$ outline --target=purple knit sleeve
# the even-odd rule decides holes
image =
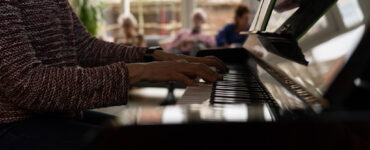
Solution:
[[[87,68],[67,67],[65,68],[46,66],[37,58],[35,52],[27,35],[22,20],[20,16],[19,9],[8,1],[0,1],[0,31],[0,96],[4,98],[6,103],[10,103],[20,108],[32,111],[65,112],[66,111],[77,111],[86,109],[126,104],[128,92],[128,71],[124,62],[114,63],[103,67]]]
[[[73,13],[74,31],[76,39],[76,45],[78,49],[78,55],[79,61],[82,66],[88,66],[86,67],[95,66],[99,66],[121,61],[125,61],[127,63],[143,62],[143,58],[146,48],[142,47],[134,47],[124,46],[104,41],[98,39],[94,37],[89,33],[87,31],[75,13]]]

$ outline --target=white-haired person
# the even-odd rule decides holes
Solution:
[[[123,14],[119,16],[118,22],[122,28],[122,34],[117,38],[115,40],[116,43],[121,44],[127,46],[136,46],[145,47],[146,45],[143,36],[137,33],[137,21],[135,17],[131,14]]]
[[[207,15],[204,10],[198,8],[193,12],[192,19],[192,29],[183,29],[178,32],[174,39],[169,45],[167,48],[170,52],[175,53],[185,54],[187,55],[191,54],[192,51],[196,51],[201,49],[214,47],[216,46],[216,42],[214,37],[208,35],[203,32],[202,31],[202,25],[206,22],[207,18]]]

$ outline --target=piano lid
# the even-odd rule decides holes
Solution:
[[[249,32],[263,34],[268,34],[267,37],[262,40],[262,44],[266,47],[268,47],[267,50],[280,56],[304,65],[308,65],[309,62],[307,61],[302,53],[302,51],[297,42],[312,26],[320,17],[324,15],[329,8],[335,4],[337,0],[270,0],[262,0],[255,16]],[[294,13],[286,17],[287,19],[277,28],[272,32],[268,33],[265,32],[269,23],[276,25],[276,21],[274,16],[271,17],[275,5],[275,11],[280,13],[288,10],[293,9]],[[268,43],[263,41],[268,40]]]
[[[266,37],[272,37],[267,34],[263,34],[256,32],[258,34],[251,34],[250,38],[247,40],[244,46],[247,50],[271,66],[284,73],[297,83],[305,88],[317,97],[323,97],[332,83],[344,66],[349,60],[363,37],[365,29],[365,19],[369,14],[362,13],[364,9],[369,9],[364,6],[360,7],[359,2],[361,0],[341,0],[325,13],[321,19],[315,23],[312,27],[303,37],[298,40],[298,44],[306,58],[311,63],[306,66],[301,65],[302,63],[293,62],[292,60],[279,54],[264,44],[262,39]],[[272,11],[271,18],[267,27],[265,33],[272,33],[276,31],[282,31],[280,28],[290,22],[291,18],[297,18],[297,12],[302,8],[295,8],[288,11],[282,12]],[[306,13],[300,12],[299,14],[304,14],[299,20],[311,15]],[[302,29],[298,30],[295,29],[284,33],[291,33],[294,31],[300,31],[300,33],[304,33]],[[316,0],[309,5],[311,5],[321,1]],[[295,22],[294,26],[298,26],[299,22]],[[296,33],[295,32],[295,37],[299,37],[300,35]],[[305,27],[308,22],[303,22]],[[324,10],[321,7],[317,9]],[[304,10],[309,11],[306,7]]]
[[[295,1],[295,3],[299,3],[299,7],[292,16],[289,17],[276,31],[276,33],[281,34],[286,34],[297,40],[301,38],[314,24],[316,22],[334,5],[337,1],[338,0],[282,0],[285,1]],[[282,5],[284,4],[279,4]]]

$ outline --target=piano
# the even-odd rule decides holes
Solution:
[[[364,21],[368,14],[361,21],[328,40],[321,41],[316,39],[314,44],[303,43],[306,47],[301,46],[301,41],[309,39],[309,29],[317,30],[331,24],[317,21],[324,16],[329,16],[340,8],[336,0],[292,0],[298,6],[282,14],[274,12],[274,8],[280,4],[291,0],[260,0],[260,5],[252,23],[251,30],[240,34],[248,34],[248,38],[242,48],[219,48],[200,51],[196,56],[216,56],[225,62],[230,68],[230,72],[224,74],[224,79],[213,83],[199,81],[199,85],[194,87],[187,87],[184,95],[175,105],[167,106],[129,108],[122,111],[122,115],[114,121],[112,126],[98,134],[91,149],[115,149],[119,148],[138,149],[235,149],[315,149],[319,148],[326,149],[368,149],[370,138],[370,103],[369,98],[370,94],[370,42],[370,29]],[[350,47],[340,56],[329,60],[322,54],[341,52],[327,48],[339,48],[335,45]],[[270,27],[271,20],[279,15],[285,17],[285,21],[276,27]],[[358,5],[358,0],[348,0],[348,3],[354,3]],[[370,6],[360,6],[367,10]],[[314,60],[321,56],[323,60]],[[319,26],[312,26],[315,22]],[[318,32],[325,32],[329,28]],[[344,24],[342,19],[339,24]]]

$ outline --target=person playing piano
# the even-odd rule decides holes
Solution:
[[[213,66],[222,71],[227,71],[226,67],[221,61],[214,57],[196,58],[187,56],[171,54],[140,47],[127,47],[99,40],[89,34],[73,11],[67,0],[30,0],[26,1],[10,0],[2,0],[0,4],[0,59],[0,145],[1,149],[60,149],[67,150],[78,149],[84,134],[91,130],[97,130],[101,128],[96,122],[100,119],[104,119],[104,115],[90,115],[83,113],[84,110],[117,105],[127,104],[129,84],[144,81],[156,82],[165,81],[178,81],[188,85],[196,85],[192,78],[199,77],[211,82],[221,78],[219,74],[211,70],[208,66]],[[157,62],[143,63],[146,58],[152,58]],[[83,120],[90,118],[90,122]]]
[[[242,45],[246,40],[248,35],[244,35],[238,34],[243,31],[247,31],[249,27],[250,13],[248,6],[244,4],[241,4],[237,6],[235,10],[235,14],[234,23],[229,24],[224,27],[218,34],[216,37],[217,45],[217,46],[222,47],[241,47]]]

